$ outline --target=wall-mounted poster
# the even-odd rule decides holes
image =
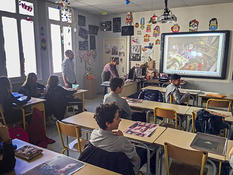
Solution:
[[[141,45],[133,45],[132,44],[131,49],[130,61],[141,61]]]
[[[118,18],[113,18],[113,32],[121,32],[121,17],[116,17]]]
[[[89,33],[90,34],[97,35],[98,34],[99,26],[92,25],[88,25]]]
[[[88,41],[79,41],[79,50],[88,50]]]
[[[86,26],[86,17],[81,15],[78,15],[78,25],[81,26]]]
[[[79,30],[79,36],[84,39],[87,40],[88,38],[88,31],[85,29],[80,27]]]
[[[101,22],[100,27],[101,31],[111,31],[112,29],[112,28],[111,24],[112,26],[111,21],[104,21],[106,22]]]
[[[90,50],[95,50],[96,48],[96,43],[95,36],[90,36]]]

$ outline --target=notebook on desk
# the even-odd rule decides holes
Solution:
[[[199,150],[208,152],[220,155],[225,155],[226,153],[227,138],[219,136],[203,133],[197,133],[197,134],[191,144],[190,147],[194,148]]]
[[[131,134],[142,137],[148,137],[157,129],[159,125],[150,123],[140,122],[136,122],[124,131],[126,132],[124,133]]]

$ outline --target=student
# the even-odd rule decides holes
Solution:
[[[0,161],[0,174],[6,173],[14,169],[15,163],[16,161],[14,152],[14,148],[8,134],[8,128],[3,125],[0,122],[0,142],[2,142],[2,146],[0,150],[1,150],[2,158]]]
[[[174,75],[171,75],[170,80],[171,80],[171,84],[166,87],[166,91],[165,96],[166,103],[170,103],[170,95],[174,95],[173,96],[175,100],[175,103],[179,104],[183,104],[186,100],[186,98],[188,98],[190,94],[188,93],[187,93],[183,95],[181,95],[179,90],[178,88],[180,84],[180,82],[181,76],[176,74],[172,74]]]
[[[44,93],[45,87],[44,85],[38,83],[37,80],[37,75],[34,73],[29,73],[27,76],[25,81],[20,89],[20,91],[19,92],[27,96],[36,97],[41,97],[42,93]]]
[[[102,82],[107,81],[108,81],[112,78],[120,77],[119,76],[118,72],[116,68],[117,61],[115,57],[113,57],[111,62],[106,64],[103,69],[101,76],[102,80]]]
[[[122,152],[126,154],[126,155],[130,160],[134,166],[134,170],[135,174],[138,174],[138,171],[141,166],[145,163],[146,163],[147,158],[147,152],[145,149],[139,148],[135,148],[135,147],[127,138],[123,136],[123,132],[117,129],[121,121],[121,119],[119,116],[119,110],[118,106],[114,103],[111,104],[101,104],[98,108],[97,106],[96,111],[94,117],[100,129],[95,129],[92,133],[90,139],[90,143],[94,146],[109,152]],[[154,173],[155,169],[155,155],[151,157],[150,163],[151,167],[151,173]]]
[[[104,98],[103,103],[105,104],[109,104],[115,102],[118,106],[120,109],[120,116],[127,119],[132,119],[132,113],[130,108],[126,100],[120,97],[119,95],[122,91],[124,83],[122,79],[120,78],[112,78],[110,82],[110,86],[111,92],[105,95]]]
[[[46,94],[45,96],[47,100],[46,107],[48,109],[46,109],[49,114],[53,113],[55,117],[59,120],[63,119],[68,102],[77,102],[79,112],[83,111],[82,110],[82,105],[81,100],[73,98],[73,94],[77,91],[75,90],[70,90],[66,89],[59,85],[59,81],[58,76],[54,75],[51,75],[48,80],[47,85]]]
[[[70,50],[66,50],[65,53],[65,59],[63,60],[62,67],[62,73],[64,84],[66,88],[72,88],[72,84],[75,84],[76,83],[76,79],[74,69],[74,64],[73,60],[74,56],[73,52]]]
[[[25,104],[29,101],[31,97],[29,96],[25,99],[21,100],[21,101],[12,95],[11,86],[11,84],[8,78],[6,77],[0,77],[0,103],[3,107],[5,119],[7,124],[9,125],[14,124],[22,120],[22,114],[21,109],[18,108],[14,108],[18,105],[22,105]]]
[[[90,141],[93,145],[106,151],[113,152],[122,152],[126,154],[127,156],[131,161],[134,166],[134,170],[136,175],[138,171],[140,166],[140,160],[139,156],[138,156],[134,145],[129,142],[123,135],[122,131],[118,130],[118,126],[121,120],[119,116],[119,109],[117,105],[115,104],[106,104],[104,105],[100,105],[100,106],[96,108],[96,112],[94,116],[98,125],[99,125],[100,129],[96,130],[93,131],[91,135]]]

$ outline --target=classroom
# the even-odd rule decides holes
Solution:
[[[232,108],[233,94],[233,67],[232,38],[233,22],[231,18],[233,6],[233,0],[99,0],[1,0],[0,11],[0,174],[81,174],[111,175],[117,174],[132,175],[192,174],[209,175],[233,175],[233,112]]]

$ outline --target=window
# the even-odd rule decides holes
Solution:
[[[62,71],[61,67],[62,61],[64,57],[64,52],[69,49],[72,50],[72,28],[70,23],[71,23],[72,10],[70,9],[64,13],[64,9],[62,12],[58,9],[52,7],[48,7],[49,18],[50,26],[51,41],[52,53],[52,63],[53,73],[59,73]]]
[[[36,56],[35,47],[34,30],[34,25],[33,21],[21,20],[21,24],[22,38],[23,47],[24,59],[25,62],[24,67],[25,75],[26,75],[31,72],[37,73],[36,62]]]
[[[20,77],[21,73],[20,72],[20,58],[19,53],[18,36],[17,27],[17,23],[16,19],[7,17],[2,17],[3,29],[4,43],[4,47],[6,55],[6,65],[8,76],[9,77]]]
[[[61,51],[61,38],[60,27],[59,25],[51,24],[51,32],[52,50],[53,60],[52,58],[53,65],[53,69],[54,73],[62,72],[61,71],[62,58]]]
[[[5,2],[1,2],[0,9],[0,11],[4,11],[9,12],[16,13],[16,7],[15,0],[5,0],[3,1]],[[2,0],[0,0],[2,1],[4,0]]]
[[[34,6],[33,2],[29,2],[30,0],[25,1],[19,0],[5,0],[3,4],[0,7],[0,11],[4,11],[6,13],[0,13],[0,17],[2,20],[2,26],[3,35],[3,39],[0,40],[0,44],[4,44],[5,58],[1,57],[0,58],[6,60],[6,65],[7,75],[9,78],[16,77],[20,77],[25,75],[29,73],[29,72],[33,72],[37,73],[36,51],[35,47],[34,24]],[[18,4],[19,9],[18,7],[16,11],[16,4]]]

